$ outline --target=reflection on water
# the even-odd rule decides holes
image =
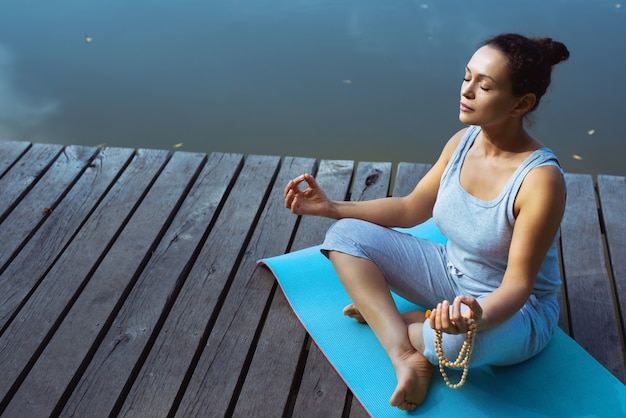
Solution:
[[[498,0],[396,1],[368,0],[131,0],[83,1],[3,0],[0,6],[0,140],[8,140],[175,149],[206,152],[217,151],[363,160],[434,162],[444,142],[462,125],[457,120],[459,91],[464,66],[480,41],[496,33],[510,31],[557,38],[570,47],[571,59],[556,68],[551,87],[534,119],[533,133],[560,156],[566,171],[626,175],[621,159],[623,136],[619,120],[626,88],[626,8],[616,1],[582,0],[503,2]]]
[[[0,140],[27,130],[31,127],[35,127],[40,125],[59,110],[58,101],[35,97],[22,92],[17,88],[16,82],[14,58],[5,46],[0,44]]]

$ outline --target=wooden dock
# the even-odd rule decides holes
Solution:
[[[367,415],[301,327],[268,270],[256,266],[256,260],[320,243],[331,221],[324,218],[295,216],[283,207],[282,191],[288,180],[304,172],[312,172],[331,198],[361,200],[408,193],[430,166],[410,163],[377,163],[215,153],[208,155],[198,153],[0,142],[0,415],[8,417],[72,416],[199,417],[359,417]],[[560,325],[616,377],[626,383],[624,332],[626,304],[626,177],[567,174],[568,201],[560,246],[564,282]]]

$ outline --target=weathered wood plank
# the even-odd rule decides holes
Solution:
[[[311,159],[287,157],[283,162],[280,170],[240,265],[230,290],[213,328],[175,415],[180,417],[193,416],[229,416],[233,398],[237,397],[239,381],[245,376],[249,359],[256,343],[255,336],[259,327],[259,320],[265,316],[270,299],[276,286],[273,279],[261,274],[262,268],[256,266],[256,262],[261,258],[285,252],[288,248],[297,218],[283,207],[283,194],[286,183],[291,179],[304,172],[314,172],[316,161]]]
[[[350,198],[351,201],[360,201],[371,200],[379,198],[386,197],[388,193],[391,179],[391,171],[392,167],[391,163],[377,162],[360,162],[357,166],[357,170],[355,175]]]
[[[624,369],[623,354],[617,315],[605,262],[604,248],[598,216],[595,193],[591,175],[565,174],[568,196],[565,214],[561,227],[564,270],[564,278],[570,313],[572,334],[578,343],[623,382],[626,381],[626,373]],[[598,337],[599,329],[603,337]]]
[[[318,411],[320,416],[329,417],[342,415],[344,406],[346,402],[346,385],[336,374],[314,343],[312,341],[307,359],[294,410],[294,415],[299,411]],[[386,197],[389,191],[392,166],[388,163],[376,163],[360,162],[357,167],[352,186],[351,201],[363,201]],[[337,306],[338,313],[343,307]]]
[[[165,416],[172,411],[184,381],[190,377],[200,352],[207,339],[230,287],[252,229],[267,197],[274,177],[278,171],[279,157],[249,156],[204,246],[201,251],[159,333],[152,348],[118,414],[122,416]],[[160,391],[154,391],[153,387],[159,387]]]
[[[620,309],[621,315],[622,337],[626,336],[626,223],[626,218],[625,214],[626,206],[626,177],[600,175],[597,180],[603,219],[612,269],[615,291],[616,302]]]
[[[56,415],[55,410],[58,402],[94,346],[108,327],[112,316],[140,271],[150,257],[157,241],[171,221],[171,216],[187,193],[206,158],[204,154],[178,153],[174,154],[140,203],[72,306],[7,407],[5,413],[10,416],[49,416]]]
[[[42,177],[6,217],[0,226],[0,273],[5,264],[13,257],[15,253],[23,244],[45,220],[66,192],[85,169],[98,150],[92,147],[66,147]]]
[[[257,346],[239,396],[233,415],[242,417],[255,416],[283,416],[289,406],[291,388],[297,373],[301,352],[305,347],[306,333],[290,308],[282,292],[278,290],[274,295],[269,312],[262,329]],[[353,163],[349,161],[333,161],[323,160],[315,179],[331,199],[344,199],[347,194],[352,174]],[[332,220],[320,217],[301,217],[291,250],[301,249],[321,242]],[[271,385],[260,385],[259,382],[268,381],[268,376],[273,376]],[[263,270],[268,280],[274,280],[268,270]],[[272,402],[266,401],[272,398]]]
[[[271,301],[270,307],[250,366],[233,412],[232,417],[269,416],[290,416],[290,403],[293,394],[292,390],[296,373],[298,369],[300,357],[305,347],[307,335],[289,306],[281,291],[277,290]]]
[[[350,409],[349,418],[368,418],[372,417],[370,415],[360,403],[354,398],[352,398],[352,403],[351,401]]]
[[[26,142],[0,141],[0,179],[9,169],[22,155],[31,145],[30,143]]]
[[[141,196],[141,191],[146,189],[168,158],[168,152],[144,150],[135,154],[135,158],[105,197],[96,210],[45,276],[40,284],[5,330],[0,339],[0,364],[3,364],[3,379],[0,379],[0,413],[5,408],[12,395],[12,387],[21,384],[19,376],[24,374],[37,357],[40,344],[45,344],[50,335],[59,324],[59,320],[75,293],[89,277],[127,217],[133,210]]]
[[[403,162],[398,164],[398,166],[394,184],[393,196],[398,197],[406,196],[411,193],[417,184],[425,175],[431,169],[432,165],[428,164],[409,163]]]
[[[311,417],[312,415],[329,418],[342,416],[347,400],[347,387],[315,343],[308,337],[310,344],[305,367],[292,416],[306,418]],[[358,402],[354,401],[358,406]]]
[[[0,329],[4,328],[20,305],[60,254],[81,226],[134,153],[132,149],[112,148],[102,150],[61,201],[52,213],[48,214],[45,222],[0,275]]]
[[[560,311],[559,314],[558,326],[566,333],[571,336],[572,331],[571,330],[569,314],[569,307],[566,292],[566,287],[564,281],[563,284],[557,293],[557,299],[559,306]],[[563,265],[563,253],[561,243],[561,239],[559,239],[557,243],[557,249],[562,280],[564,280]]]
[[[159,322],[171,305],[180,285],[179,278],[185,275],[190,259],[206,237],[207,226],[213,224],[220,208],[243,162],[243,156],[232,154],[212,154],[177,213],[170,227],[160,242],[113,322],[90,363],[72,392],[61,416],[93,416],[93,411],[98,411],[104,416],[109,416],[134,371],[142,361],[141,356],[148,346],[152,334],[161,327]]]
[[[14,165],[5,175],[0,178],[0,224],[11,209],[18,203],[21,198],[32,186],[52,163],[63,149],[62,145],[35,144],[20,158],[19,163]]]

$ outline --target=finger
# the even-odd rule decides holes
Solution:
[[[467,331],[467,325],[465,320],[461,314],[461,307],[462,297],[456,297],[453,303],[452,316],[451,318],[453,323],[456,325],[458,332],[463,333]]]
[[[285,196],[296,187],[297,187],[297,178],[290,180],[287,184],[285,188],[284,193]]]
[[[290,208],[293,214],[299,214],[299,204],[298,200],[297,195],[293,197]]]
[[[284,191],[284,195],[286,198],[289,192],[290,192],[292,188],[293,180],[290,180],[286,185]]]
[[[454,327],[450,318],[450,305],[448,301],[444,300],[441,305],[441,324],[444,330],[449,329]]]
[[[318,188],[317,182],[313,176],[307,173],[305,173],[302,177],[307,183],[310,188]]]
[[[291,206],[293,198],[293,191],[291,190],[287,191],[286,189],[285,194],[285,207],[287,208],[291,208]]]
[[[285,189],[285,194],[290,190],[295,191],[299,190],[298,189],[299,184],[305,179],[305,174],[303,174],[289,181]]]
[[[431,316],[433,319],[434,324],[431,324],[432,328],[437,330],[441,330],[442,329],[441,316],[441,309],[442,305],[443,304],[439,303],[432,313]]]
[[[461,319],[461,308],[460,310],[461,304],[461,299],[460,297],[456,297],[453,302],[452,313],[452,317],[451,315],[452,320],[456,322],[457,321]]]
[[[285,199],[285,207],[289,209],[293,209],[294,207],[294,201],[297,199],[299,192],[292,190],[290,190],[287,195]]]
[[[475,297],[467,296],[463,296],[461,299],[462,303],[463,303],[469,307],[471,311],[470,315],[472,315],[470,317],[475,319],[477,320],[481,318],[482,316],[482,308],[479,303],[477,299]]]

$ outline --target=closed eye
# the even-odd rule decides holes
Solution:
[[[490,91],[491,89],[487,87],[482,86],[478,86],[484,91]],[[471,80],[471,78],[464,77],[463,80],[465,82],[470,82]]]

